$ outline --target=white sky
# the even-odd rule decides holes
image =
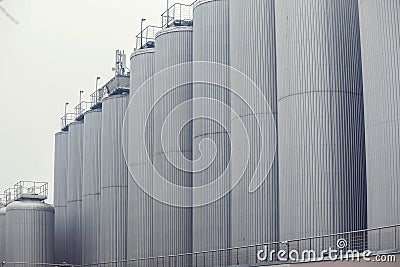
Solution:
[[[140,31],[140,18],[147,18],[146,24],[161,25],[161,14],[166,8],[166,0],[71,0],[67,1],[55,0],[0,0],[0,5],[19,22],[18,26],[0,11],[0,137],[0,192],[22,180],[48,181],[50,185],[49,202],[52,203],[53,183],[54,134],[60,130],[60,119],[63,115],[65,101],[70,103],[69,111],[79,102],[79,90],[85,90],[83,98],[88,99],[90,94],[95,90],[95,80],[98,75],[102,77],[100,86],[113,76],[111,69],[114,64],[114,54],[116,49],[125,50],[128,59],[133,50],[135,42],[134,36]],[[184,0],[178,1],[170,0],[170,4],[177,2],[190,4],[193,0]]]

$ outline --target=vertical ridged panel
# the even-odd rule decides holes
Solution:
[[[100,226],[99,251],[100,262],[120,261],[127,260],[127,230],[128,196],[128,171],[125,160],[123,150],[123,122],[129,99],[129,95],[118,95],[107,98],[103,101],[101,143],[101,166],[100,205],[101,209],[100,216]],[[124,262],[112,265],[110,264],[105,266],[125,266]]]
[[[204,61],[229,65],[229,0],[216,0],[214,1],[199,1],[196,5],[194,11],[193,44],[193,61]],[[230,113],[225,110],[205,105],[200,105],[193,103],[193,116],[197,117],[207,113],[206,111],[211,110],[211,114],[220,115],[222,121],[215,123],[205,119],[197,119],[193,121],[193,161],[203,157],[200,153],[199,146],[202,141],[209,139],[214,142],[216,148],[207,146],[202,152],[206,155],[212,155],[215,148],[218,154],[212,164],[205,170],[193,173],[193,186],[200,186],[211,182],[216,179],[226,171],[226,175],[229,175],[228,165],[230,158],[230,140],[228,132],[230,131]],[[193,209],[193,251],[203,251],[230,247],[230,195],[228,194],[217,201],[207,205]],[[228,106],[230,105],[230,93],[219,86],[204,83],[198,84],[194,83],[193,88],[193,98],[199,98],[216,99]],[[194,81],[217,81],[226,88],[229,88],[229,69],[217,72],[205,64],[195,64],[193,72]],[[199,195],[194,194],[193,199],[206,199],[207,195]],[[218,264],[226,264],[225,259]]]
[[[6,244],[7,246],[6,237],[6,208],[4,207],[2,208],[0,208],[0,262],[6,260]]]
[[[364,126],[362,85],[361,53],[360,48],[358,5],[357,0],[281,0],[276,2],[278,93],[279,165],[280,227],[280,240],[362,229],[366,227],[366,200]]]
[[[128,214],[128,258],[133,259],[144,258],[153,256],[153,199],[142,190],[137,184],[132,177],[129,177],[128,185],[129,189]],[[148,122],[148,128],[145,134],[145,139],[148,153],[142,153],[140,148],[143,141],[136,138],[128,138],[128,151],[127,151],[129,167],[139,173],[143,173],[146,177],[146,181],[148,181],[147,188],[151,188],[152,182],[152,175],[153,169],[146,159],[152,155],[153,147],[153,122],[151,116]],[[131,97],[141,87],[144,82],[154,75],[155,62],[154,61],[154,49],[140,50],[134,53],[131,58]],[[146,92],[142,96],[141,102],[143,106],[143,110],[148,110],[153,104],[153,98],[154,82],[149,82],[143,90]],[[145,123],[141,121],[133,121],[129,119],[129,116],[136,114],[130,114],[128,109],[128,126],[129,128],[140,127]],[[128,134],[134,130],[128,130]]]
[[[363,68],[365,111],[366,145],[368,200],[368,228],[399,224],[400,222],[400,144],[400,54],[400,0],[359,0],[360,7],[361,35]]]
[[[265,146],[265,155],[276,150],[275,137],[275,125],[277,110],[276,51],[275,26],[275,0],[254,0],[250,1],[236,0],[230,0],[230,40],[231,66],[246,75],[257,85],[268,102],[270,109],[266,109],[264,114],[258,114],[264,121],[273,120],[268,125],[272,126],[266,129],[265,136],[259,136],[255,114],[241,106],[240,100],[232,96],[232,109],[237,113],[232,115],[232,139],[234,144],[241,147],[240,151],[245,151],[246,142],[235,142],[237,132],[236,127],[240,127],[239,123],[242,122],[247,130],[250,143],[250,155],[248,168],[239,184],[231,192],[232,210],[232,222],[231,237],[232,247],[236,247],[278,241],[279,232],[278,193],[278,164],[276,156],[271,168],[267,162],[263,162],[260,166],[263,175],[268,175],[262,186],[254,193],[249,193],[249,187],[259,158],[261,139],[272,139],[266,143],[272,146]],[[232,155],[232,173],[241,173],[240,164],[241,157]],[[231,86],[234,90],[239,83],[236,72],[231,74]],[[246,88],[246,99],[256,96],[255,88]],[[241,90],[237,87],[235,91]],[[263,101],[258,104],[263,105]]]
[[[173,162],[179,166],[185,164],[186,171],[192,168],[183,159],[192,159],[192,125],[179,124],[192,120],[192,104],[183,104],[192,99],[192,85],[187,83],[192,81],[193,70],[190,63],[186,68],[180,68],[180,71],[164,71],[165,69],[186,63],[192,62],[192,47],[193,36],[191,27],[180,27],[176,28],[170,28],[159,33],[156,38],[155,67],[155,73],[161,73],[156,76],[154,83],[154,100],[161,98],[154,108],[154,147],[153,154],[154,166],[159,174],[173,184],[188,187],[192,186],[192,173],[179,169],[170,162],[169,158],[176,158]],[[155,201],[154,206],[154,256],[176,255],[192,252],[192,208],[175,207]],[[165,142],[161,142],[162,127],[167,127],[180,132],[180,136],[173,136]],[[174,200],[191,203],[192,194],[181,193],[174,195]],[[184,109],[177,114],[174,110],[180,104],[184,105]],[[168,116],[172,116],[173,120],[168,120],[172,125],[164,124]],[[186,256],[183,263],[179,260],[176,264],[188,265]],[[174,147],[179,139],[181,144],[178,150]]]
[[[68,164],[67,187],[67,262],[71,264],[81,264],[82,254],[82,227],[81,229],[82,221],[82,182],[83,160],[83,130],[84,126],[82,122],[74,122],[69,126],[68,155]]]
[[[82,264],[89,264],[99,262],[98,253],[100,214],[100,177],[101,155],[101,139],[102,113],[100,109],[88,112],[85,116],[83,144],[83,174],[82,197]]]
[[[55,263],[61,263],[67,261],[66,254],[67,247],[66,244],[66,238],[67,202],[67,183],[68,161],[68,132],[61,132],[56,134],[55,139],[55,148],[54,171],[54,197],[55,219]]]
[[[49,263],[54,263],[54,208],[49,205],[36,200],[23,199],[25,200],[15,201],[7,206],[6,224],[7,238],[7,247],[6,251],[7,255],[6,260],[9,262]],[[28,266],[37,267],[42,266],[40,265],[31,264]]]

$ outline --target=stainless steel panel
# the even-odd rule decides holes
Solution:
[[[277,154],[272,162],[263,162],[258,166],[263,171],[256,173],[257,164],[261,153],[268,154],[276,151],[277,90],[276,63],[275,12],[275,0],[254,0],[250,1],[230,0],[230,44],[231,66],[245,75],[255,83],[253,88],[250,83],[243,91],[247,95],[242,95],[243,99],[233,96],[230,103],[235,114],[232,114],[232,139],[234,144],[240,147],[239,151],[245,151],[247,143],[242,140],[235,141],[239,138],[239,129],[244,126],[247,131],[250,150],[248,167],[241,180],[231,193],[232,213],[231,241],[233,247],[237,247],[278,241],[279,233],[279,224],[278,167]],[[257,107],[250,107],[256,111],[245,106],[251,103],[245,103],[244,99],[250,99],[257,97],[256,86],[265,99],[267,104],[260,98]],[[241,88],[236,87],[242,85],[236,71],[231,71],[231,87],[236,92],[242,92]],[[240,166],[241,155],[232,155],[232,173],[242,173]],[[249,192],[249,187],[253,179],[261,179],[268,175],[261,187],[256,192]],[[260,136],[259,127],[263,127],[265,122],[265,136]],[[260,147],[264,141],[265,147]],[[261,105],[264,109],[258,109]],[[259,117],[262,121],[258,122]],[[252,177],[256,175],[261,177]]]
[[[7,244],[6,235],[6,207],[2,207],[4,208],[0,208],[0,262],[5,261],[6,259],[6,248]]]
[[[155,171],[165,179],[178,186],[190,187],[192,183],[191,165],[186,161],[192,158],[192,127],[190,123],[185,128],[185,123],[192,120],[192,105],[189,101],[192,97],[192,87],[191,83],[193,70],[191,64],[176,71],[175,67],[179,65],[192,62],[193,33],[191,27],[172,27],[159,32],[156,37],[155,62],[155,72],[158,73],[154,81],[154,140],[153,159]],[[192,252],[192,208],[176,207],[154,200],[153,211],[154,256],[159,256],[183,254]],[[192,197],[191,193],[184,192],[173,195],[174,200],[181,200],[190,205]],[[181,257],[175,264],[185,266],[189,264],[188,257]],[[158,183],[154,182],[153,186],[158,186],[166,194],[174,194],[169,192]],[[171,136],[173,132],[179,133],[179,136]],[[183,105],[181,109],[175,110],[179,105]],[[185,165],[186,171],[179,167]],[[167,139],[162,141],[162,135]],[[173,118],[168,121],[168,117]]]
[[[99,262],[99,250],[100,214],[100,177],[101,155],[101,141],[102,119],[102,114],[101,110],[95,110],[87,113],[85,117],[83,143],[83,174],[82,197],[82,264],[90,264]]]
[[[117,95],[106,98],[103,102],[102,113],[101,150],[101,163],[100,174],[101,178],[100,189],[100,208],[101,206],[100,219],[99,258],[101,262],[105,262],[118,261],[118,264],[107,264],[104,266],[125,266],[125,263],[120,262],[127,259],[127,223],[128,201],[128,171],[124,156],[122,134],[124,118],[129,99],[129,95]]]
[[[7,238],[6,260],[10,262],[47,263],[54,263],[54,208],[49,205],[37,200],[23,199],[12,203],[7,206],[6,224]],[[29,266],[37,267],[41,265],[31,264]]]
[[[399,21],[400,15],[400,2],[396,0],[359,0],[363,70],[365,111],[367,173],[368,197],[368,227],[377,227],[398,224],[400,223],[400,163],[400,119],[400,89],[400,57],[399,53],[400,25]]]
[[[153,198],[146,194],[137,184],[132,177],[129,177],[128,188],[129,188],[128,213],[128,259],[134,259],[152,257],[153,255]],[[148,128],[144,134],[147,149],[146,153],[140,148],[143,142],[140,138],[129,137],[126,151],[129,168],[145,175],[149,187],[151,188],[153,167],[147,163],[147,158],[152,156],[153,146],[153,119],[150,115],[148,122]],[[131,98],[135,93],[143,84],[147,80],[154,75],[154,49],[142,49],[132,54],[131,61]],[[151,81],[143,88],[144,92],[141,96],[140,102],[143,106],[144,111],[153,105],[154,82]],[[129,109],[127,113],[128,135],[143,124],[143,121],[132,120],[135,114],[131,114]],[[142,131],[145,129],[138,129]]]
[[[216,152],[216,157],[210,166],[204,170],[193,173],[193,187],[208,184],[224,174],[229,176],[230,147],[231,141],[229,137],[230,125],[230,111],[220,107],[230,105],[230,93],[221,86],[205,83],[194,83],[193,88],[193,98],[204,98],[208,100],[217,100],[222,103],[218,106],[193,103],[193,117],[203,117],[193,121],[193,160],[206,161],[205,155],[211,155]],[[194,12],[193,43],[193,61],[204,61],[229,65],[229,1],[225,0],[214,1],[200,1],[195,5]],[[215,202],[193,209],[193,251],[200,251],[231,247],[230,236],[230,202],[229,194]],[[206,64],[195,64],[193,71],[194,81],[216,81],[225,88],[229,88],[229,69],[217,71]],[[194,201],[200,199],[207,199],[209,192],[193,194]],[[207,112],[220,117],[220,121],[216,122],[204,118]],[[214,145],[207,141],[200,154],[200,144],[207,139],[212,141]],[[220,264],[228,264],[224,259]],[[229,187],[229,183],[224,185]]]
[[[82,194],[83,152],[83,122],[74,122],[69,126],[68,157],[67,193],[67,262],[73,264],[81,264],[82,252],[82,232],[81,228],[82,220]]]
[[[359,31],[358,4],[356,0],[281,0],[276,2],[278,93],[279,171],[280,219],[280,239],[282,240],[362,229],[366,227],[366,198],[364,124],[361,57]]]
[[[67,183],[68,161],[68,132],[61,132],[56,134],[55,139],[55,148],[54,171],[54,197],[55,219],[55,262],[58,263],[67,262],[66,253],[67,249],[66,236],[67,230],[66,226],[67,216]]]

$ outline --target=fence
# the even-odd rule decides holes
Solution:
[[[1,266],[8,267],[25,267],[29,266],[40,267],[62,267],[66,266],[81,267],[85,266],[100,267],[184,267],[188,266],[193,267],[226,266],[263,266],[273,264],[285,264],[293,262],[291,259],[283,260],[278,258],[277,253],[280,250],[285,251],[287,256],[290,251],[297,251],[301,256],[306,250],[309,258],[299,258],[299,261],[306,262],[327,260],[329,248],[336,250],[338,255],[349,256],[346,252],[350,251],[354,257],[357,250],[361,255],[368,250],[374,254],[387,253],[400,253],[400,223],[399,225],[342,233],[290,240],[282,242],[277,242],[225,249],[205,251],[203,252],[130,260],[123,261],[82,265],[54,264],[29,263],[19,262],[3,262]],[[315,251],[316,255],[313,258],[309,251]]]

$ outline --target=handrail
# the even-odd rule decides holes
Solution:
[[[194,5],[195,1],[191,4],[186,4],[176,3],[170,7],[161,15],[162,19],[162,29],[167,28],[171,26],[171,22],[179,21],[182,23],[183,21],[188,22],[192,22],[193,20],[193,13]]]
[[[140,32],[136,35],[136,50],[147,48],[153,48],[154,46],[155,40],[155,36],[158,31],[162,29],[161,27],[155,26],[148,26],[145,28]]]

